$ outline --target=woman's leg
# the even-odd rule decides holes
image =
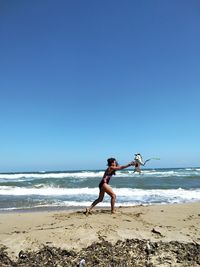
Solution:
[[[86,215],[90,213],[90,212],[93,208],[95,206],[100,202],[103,200],[105,192],[103,188],[101,187],[99,194],[99,197],[92,203],[90,207],[86,209]]]
[[[103,188],[105,193],[106,192],[111,198],[111,213],[115,213],[115,209],[114,208],[116,199],[116,195],[113,191],[112,189],[108,184],[104,183],[102,186],[102,190]]]

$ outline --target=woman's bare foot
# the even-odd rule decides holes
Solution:
[[[112,214],[116,214],[117,213],[116,210],[112,210],[111,213]]]
[[[86,208],[86,211],[84,213],[87,217],[90,213],[91,215],[91,212],[89,208]]]

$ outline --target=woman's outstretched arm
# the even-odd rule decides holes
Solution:
[[[115,166],[117,167],[111,166],[110,168],[115,171],[117,170],[121,170],[127,168],[131,166],[133,166],[134,162],[133,161],[125,165],[119,166]]]

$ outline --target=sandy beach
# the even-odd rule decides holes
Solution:
[[[122,207],[117,208],[116,214],[110,215],[110,209],[96,208],[91,215],[87,216],[83,213],[83,210],[73,211],[56,211],[34,212],[8,213],[2,213],[0,216],[0,242],[1,246],[6,246],[6,250],[10,258],[16,259],[20,251],[35,251],[39,249],[44,245],[69,250],[79,251],[95,242],[106,241],[110,242],[114,244],[119,240],[124,241],[128,239],[148,240],[151,242],[164,242],[177,241],[181,243],[189,243],[200,244],[200,203],[193,203],[191,204],[180,204],[160,205],[144,206]]]

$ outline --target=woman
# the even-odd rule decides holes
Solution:
[[[111,213],[115,213],[115,209],[114,208],[115,204],[116,196],[112,189],[109,185],[110,177],[111,179],[112,175],[115,175],[115,171],[124,169],[133,165],[135,163],[133,162],[123,166],[118,166],[118,164],[115,158],[110,158],[106,161],[108,162],[108,167],[105,171],[104,175],[99,185],[99,189],[100,189],[99,193],[99,197],[93,202],[89,208],[87,208],[85,214],[87,215],[90,213],[94,206],[96,206],[99,202],[103,201],[103,199],[106,192],[111,198]]]

